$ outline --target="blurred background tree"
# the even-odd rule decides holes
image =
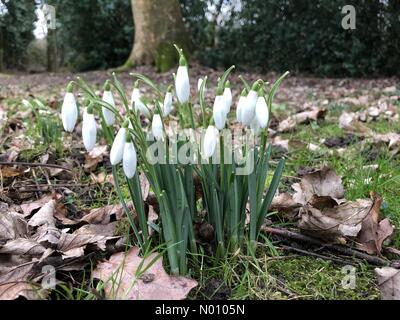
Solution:
[[[34,39],[33,30],[36,19],[35,8],[35,1],[22,1],[0,0],[0,70],[7,68],[21,68],[24,64],[26,49],[31,41]]]
[[[234,64],[241,68],[269,71],[289,70],[324,76],[368,76],[400,74],[400,0],[359,0],[352,3],[356,9],[356,30],[344,30],[341,25],[342,17],[341,8],[349,3],[345,0],[171,0],[166,1],[156,0],[147,1],[139,0],[48,0],[56,8],[58,23],[55,33],[50,35],[56,40],[49,45],[56,45],[60,65],[73,70],[84,70],[114,68],[128,62],[127,66],[144,63],[155,64],[160,71],[166,71],[177,60],[162,59],[169,55],[159,54],[157,48],[164,48],[166,43],[183,41],[191,51],[191,57],[210,67],[224,67]],[[33,22],[35,18],[33,1],[23,0],[0,0],[3,6],[13,6],[25,14],[17,14],[12,10],[0,11],[3,58],[3,64],[8,68],[20,68],[27,45],[32,39]],[[177,27],[168,22],[171,11],[177,12],[174,18]],[[132,17],[132,9],[136,16],[137,34]],[[168,60],[165,68],[160,61]],[[134,38],[138,45],[135,54]],[[140,20],[144,13],[149,18]],[[37,7],[43,2],[36,0]],[[179,1],[180,14],[177,5]],[[166,51],[171,50],[167,45]],[[184,29],[180,21],[184,22]]]

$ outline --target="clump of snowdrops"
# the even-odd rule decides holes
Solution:
[[[195,223],[204,221],[211,227],[215,256],[217,260],[230,252],[234,252],[246,246],[247,250],[254,250],[267,212],[278,186],[284,165],[284,159],[280,160],[273,174],[269,175],[269,165],[272,145],[267,145],[267,134],[273,97],[279,85],[287,73],[283,74],[272,86],[259,79],[251,85],[241,76],[244,86],[237,103],[235,133],[238,137],[232,142],[232,126],[228,116],[234,102],[228,78],[234,67],[229,68],[218,80],[213,107],[206,104],[207,77],[198,81],[197,98],[191,95],[188,64],[182,50],[176,47],[179,55],[179,67],[171,80],[175,81],[163,92],[157,85],[144,75],[132,73],[134,85],[130,98],[115,75],[105,83],[102,97],[97,96],[95,91],[81,79],[69,83],[62,107],[62,122],[66,132],[72,132],[78,119],[79,111],[74,93],[79,88],[84,98],[83,106],[82,139],[87,152],[94,148],[98,134],[98,123],[110,147],[110,159],[117,193],[132,227],[135,242],[144,252],[152,246],[150,227],[160,236],[166,249],[171,274],[186,274],[189,256],[196,260],[203,249],[196,238]],[[139,177],[140,173],[145,175],[158,202],[160,219],[158,225],[148,222]],[[148,86],[155,98],[150,100],[141,95],[141,86]],[[125,199],[121,191],[121,183],[126,183],[131,198]],[[129,200],[133,202],[137,216],[137,222],[133,218],[127,204]],[[117,172],[122,169],[126,180],[121,182]],[[116,94],[123,106],[117,106],[114,99]]]

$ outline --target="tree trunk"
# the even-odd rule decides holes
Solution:
[[[56,30],[50,29],[49,27],[47,37],[47,71],[52,72],[56,72],[57,70],[58,59],[57,58],[57,47]]]
[[[134,45],[129,58],[125,65],[127,68],[136,65],[142,65],[155,64],[159,72],[165,72],[176,64],[177,60],[177,55],[172,45],[175,43],[186,51],[188,51],[188,38],[182,18],[179,2],[178,0],[131,0],[135,30]]]

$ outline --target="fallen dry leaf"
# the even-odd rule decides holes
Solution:
[[[377,275],[378,284],[380,291],[382,300],[400,300],[400,270],[390,267],[385,267],[381,268],[375,268],[375,272]]]
[[[328,196],[334,199],[339,203],[344,196],[344,190],[341,178],[337,176],[335,172],[331,168],[325,167],[320,170],[304,175],[300,183],[296,183],[291,186],[296,192],[293,196],[293,200],[298,203],[305,205],[316,195],[321,197]]]
[[[104,290],[107,299],[140,300],[180,300],[185,299],[190,290],[197,286],[197,281],[180,276],[169,276],[163,268],[162,262],[162,258],[153,253],[143,260],[139,255],[139,249],[133,246],[126,254],[122,252],[112,255],[109,260],[98,264],[92,275],[93,277],[101,280],[105,283]],[[148,268],[147,268],[154,259],[158,259]]]
[[[35,241],[30,239],[21,238],[17,238],[19,239],[11,240],[4,245],[0,247],[0,253],[3,254],[23,255],[36,256],[41,256],[46,250],[47,249]]]
[[[120,220],[125,213],[123,207],[119,203],[115,205],[109,205],[91,210],[88,214],[83,217],[80,221],[86,222],[92,224],[107,224],[113,221]],[[136,217],[136,212],[135,214],[133,203],[129,202],[131,203],[127,203],[127,207],[131,212],[133,217]]]
[[[91,171],[95,170],[98,164],[103,161],[103,156],[107,155],[107,145],[102,146],[96,145],[93,150],[87,154],[85,154],[85,163],[84,168],[90,171]]]
[[[7,205],[0,203],[0,244],[7,242],[9,240],[13,240],[18,238],[23,237],[28,234],[28,228],[27,223],[24,219],[22,215],[14,212],[10,212]]]
[[[316,121],[316,120],[324,118],[327,110],[323,108],[322,109],[315,107],[314,107],[310,110],[304,111],[290,116],[279,123],[278,130],[280,132],[287,132],[293,130],[296,126],[297,124],[301,124],[306,123],[312,120]]]
[[[358,115],[355,113],[351,113],[343,112],[339,118],[339,127],[349,132],[357,134],[361,136],[371,136],[373,133],[373,131],[358,120]]]
[[[319,210],[311,205],[305,205],[300,210],[300,214],[301,218],[299,222],[299,228],[303,232],[322,239],[332,241],[332,240],[343,243],[346,237],[356,237],[362,227],[362,222],[369,213],[372,207],[372,201],[367,199],[357,199],[359,200],[346,202],[332,207],[332,202],[326,207],[319,206]]]
[[[291,194],[287,193],[280,193],[274,197],[270,207],[270,211],[276,211],[280,213],[285,213],[286,215],[285,217],[289,219],[294,217],[297,214],[298,210],[301,206],[301,204],[293,200],[293,198]]]
[[[47,203],[51,200],[53,199],[57,200],[61,198],[60,194],[55,193],[51,195],[47,195],[37,200],[21,204],[20,207],[25,217],[31,215],[33,211],[34,211],[41,208]]]
[[[0,177],[6,178],[15,177],[20,175],[23,174],[23,173],[24,172],[19,169],[7,166],[0,166]]]
[[[373,201],[373,205],[367,217],[363,221],[361,230],[358,235],[357,239],[358,241],[357,245],[359,249],[365,251],[370,254],[381,254],[383,242],[392,235],[394,230],[388,219],[385,219],[379,222],[380,216],[380,209],[382,202],[382,198],[377,194],[372,192],[371,197]]]
[[[40,296],[39,286],[30,280],[32,273],[33,263],[29,263],[13,268],[8,272],[0,277],[0,300],[12,300],[16,299],[21,296],[25,297],[27,299],[38,299]]]
[[[47,225],[53,227],[55,226],[54,211],[55,213],[56,204],[56,200],[52,199],[44,205],[41,209],[32,216],[28,223],[29,226],[38,227],[36,226]]]

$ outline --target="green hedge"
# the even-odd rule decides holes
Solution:
[[[362,0],[349,2],[345,0],[241,0],[242,6],[241,11],[233,13],[230,19],[217,29],[215,44],[206,41],[202,34],[192,32],[194,43],[200,44],[197,49],[197,56],[203,63],[214,67],[235,64],[242,67],[281,71],[288,70],[331,76],[356,76],[391,75],[400,73],[400,0],[381,1],[377,0]],[[341,25],[342,18],[341,7],[347,4],[355,5],[356,13],[356,30],[344,30]],[[209,23],[199,19],[187,21],[191,29],[206,30]]]
[[[35,2],[30,0],[10,1],[0,0],[0,72],[2,69],[21,68],[25,62],[25,50],[34,37],[33,35],[34,23],[36,19],[35,10]]]
[[[123,64],[129,55],[133,43],[134,29],[130,0],[87,0],[83,1],[69,0],[51,0],[47,2],[56,7],[56,14],[59,25],[56,31],[58,46],[64,53],[64,61],[67,66],[74,70],[86,70],[103,69],[119,66]]]

